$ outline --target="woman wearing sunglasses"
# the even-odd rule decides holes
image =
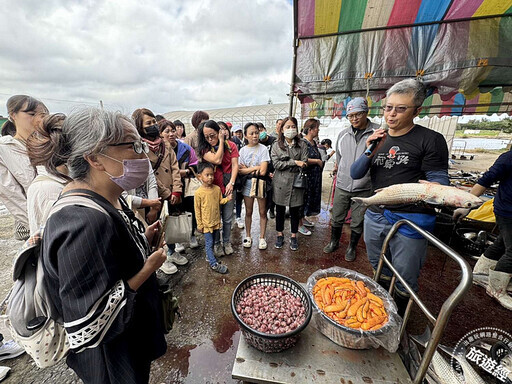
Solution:
[[[158,194],[162,201],[167,200],[171,206],[176,206],[181,203],[182,185],[178,163],[175,152],[171,148],[169,143],[163,140],[160,136],[160,130],[153,112],[145,108],[140,108],[133,112],[132,117],[138,132],[142,138],[142,140],[149,148],[148,156],[158,185]],[[180,265],[184,265],[189,262],[185,257],[174,251],[174,245],[168,243],[168,257],[166,262],[162,265],[161,270],[166,274],[173,274],[177,272],[177,268],[175,264]]]
[[[229,141],[226,133],[214,120],[207,120],[199,125],[198,132],[199,143],[198,147],[198,151],[202,159],[207,162],[211,163],[215,166],[214,179],[214,184],[220,187],[221,191],[224,196],[232,194],[239,168],[238,163],[239,153],[235,144],[231,141]],[[233,215],[234,199],[232,199],[221,207],[222,225],[222,244],[218,231],[214,247],[214,254],[218,257],[232,254],[233,250],[230,239]]]

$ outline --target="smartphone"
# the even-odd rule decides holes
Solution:
[[[154,237],[152,246],[154,250],[158,249],[160,245],[161,244],[165,234],[165,229],[168,216],[167,216],[163,219],[163,223],[160,219],[160,229],[158,233]],[[156,242],[155,240],[156,238]]]

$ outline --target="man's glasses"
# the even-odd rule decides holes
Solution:
[[[362,118],[365,114],[365,112],[357,112],[359,113],[350,114],[352,115],[347,115],[347,118],[350,120],[358,119]]]
[[[134,152],[137,154],[142,154],[143,152],[147,154],[149,151],[149,147],[147,143],[143,141],[135,141],[131,142],[124,142],[115,144],[111,144],[108,146],[116,146],[127,145],[131,144],[133,147]]]
[[[405,113],[407,109],[412,108],[419,108],[415,106],[397,106],[385,105],[382,109],[386,112],[390,112],[394,109],[396,112],[397,113],[402,114],[400,113]]]

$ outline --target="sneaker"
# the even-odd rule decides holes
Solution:
[[[260,238],[259,241],[258,249],[263,250],[267,249],[267,243],[265,239],[264,238]]]
[[[9,372],[11,368],[10,367],[0,366],[0,381],[1,381],[6,377]]]
[[[225,255],[223,247],[221,243],[214,245],[214,255],[217,257],[221,257]]]
[[[275,248],[278,249],[282,248],[284,243],[284,236],[277,236],[276,242],[275,244]]]
[[[239,229],[244,229],[245,226],[244,221],[242,218],[236,218],[236,223]]]
[[[303,225],[299,227],[298,232],[302,234],[302,235],[309,236],[313,233],[309,230]]]
[[[195,249],[199,247],[199,244],[195,235],[191,236],[191,237],[189,245],[191,249]]]
[[[210,267],[213,271],[223,274],[226,274],[228,271],[228,269],[226,265],[222,264],[219,262],[217,262],[217,263]]]
[[[17,357],[26,352],[25,351],[21,346],[20,346],[12,340],[10,340],[0,345],[0,361],[1,361]]]
[[[291,237],[290,242],[290,248],[293,252],[294,251],[298,250],[298,242],[297,237]]]
[[[270,211],[269,214],[269,218],[271,219],[275,219],[275,215],[274,211]]]
[[[178,252],[174,252],[171,256],[168,256],[168,259],[175,264],[182,266],[183,265],[187,264],[188,262],[187,258],[183,256],[179,253]]]
[[[224,246],[224,251],[225,255],[230,255],[234,253],[234,251],[232,247],[231,243],[225,243]]]
[[[303,225],[306,227],[314,227],[315,224],[312,222],[311,222],[305,218],[303,218]]]
[[[250,248],[252,245],[252,239],[249,237],[245,237],[243,240],[243,247],[248,248]]]
[[[176,243],[175,246],[175,252],[181,253],[181,252],[185,251],[185,247],[181,244],[180,243]]]
[[[168,256],[166,261],[164,262],[160,268],[160,269],[164,274],[171,275],[177,272],[178,270],[175,264],[170,260],[170,256]]]

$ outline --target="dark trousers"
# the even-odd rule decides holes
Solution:
[[[512,274],[512,218],[495,215],[500,232],[496,241],[485,251],[484,256],[493,260],[499,260],[494,270],[511,274]]]
[[[298,231],[300,216],[301,211],[302,207],[298,206],[296,207],[289,207],[290,215],[291,233],[295,235]],[[276,214],[276,231],[281,233],[284,229],[284,226],[286,207],[281,205],[275,204]]]
[[[269,210],[272,212],[274,212],[275,208],[275,204],[273,200],[273,191],[271,188],[271,190],[267,192],[266,205],[267,212]]]
[[[242,204],[243,200],[243,196],[242,192],[236,191],[235,196],[235,207],[236,219],[241,218]]]

